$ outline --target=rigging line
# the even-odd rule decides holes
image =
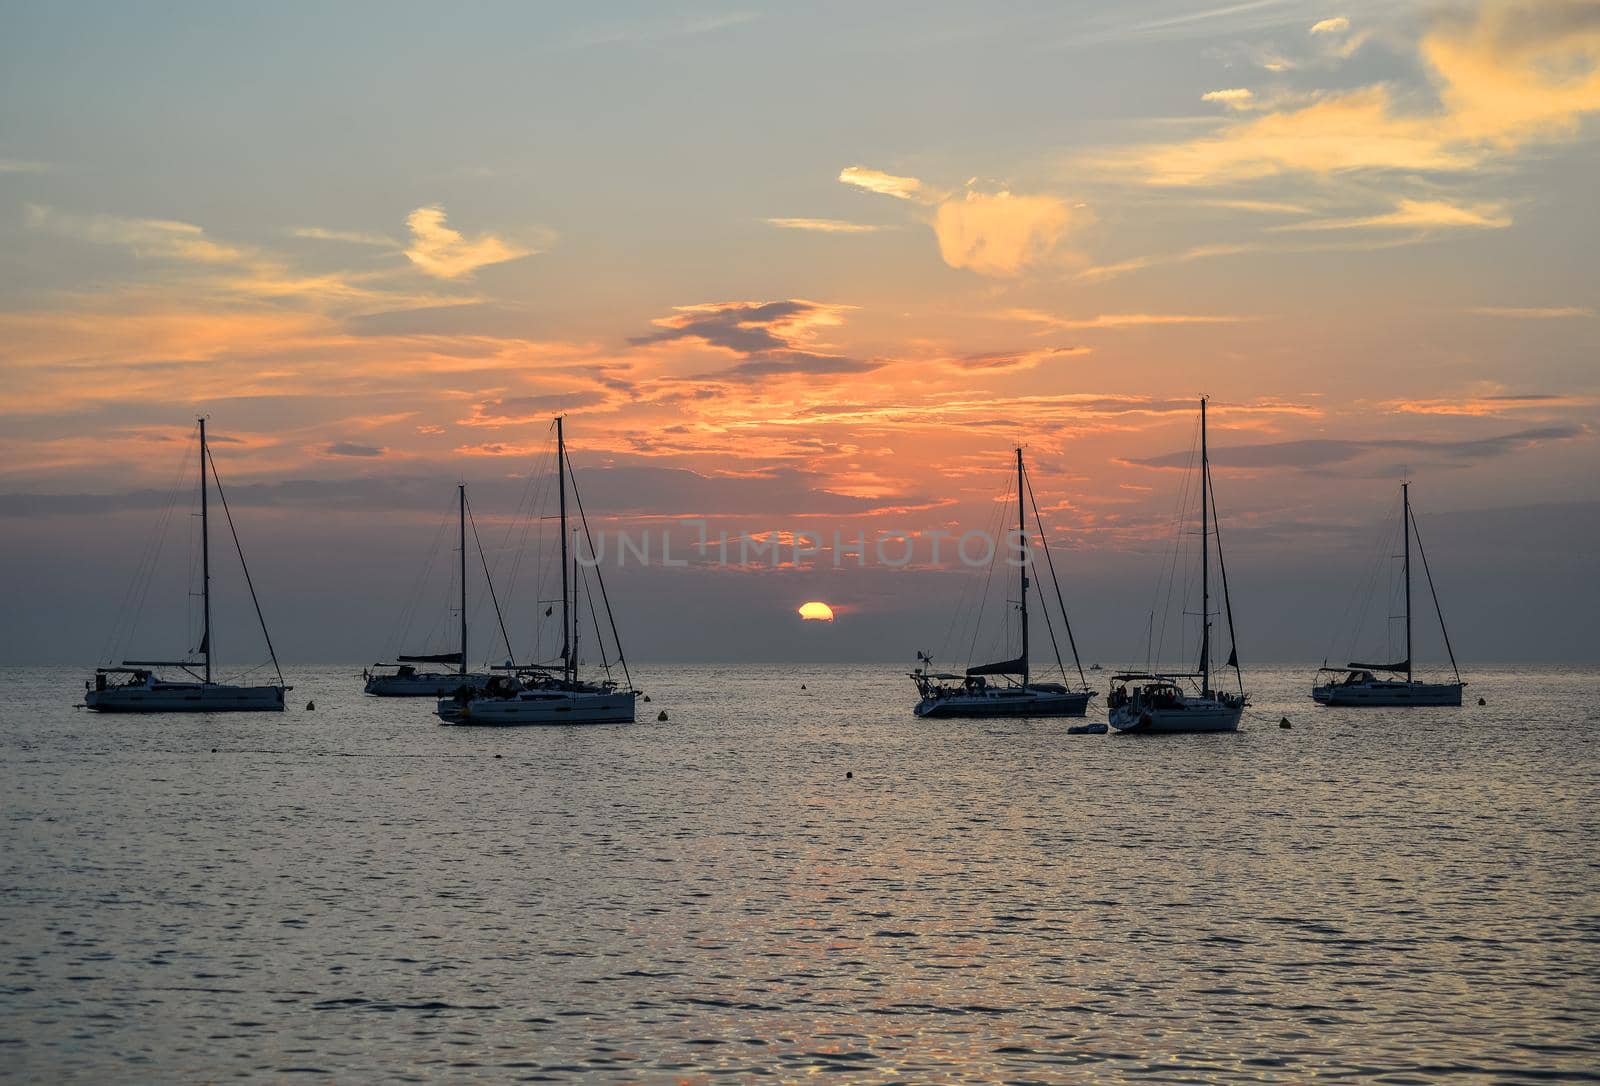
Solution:
[[[1426,557],[1413,511],[1411,515],[1411,521],[1413,536],[1416,540],[1433,600],[1441,627],[1441,631],[1457,682],[1460,683],[1459,671],[1443,617],[1442,611]]]
[[[996,530],[1009,502],[997,503],[991,512],[990,525],[990,538],[996,540],[984,578],[982,593],[978,600],[978,610],[975,616],[972,639],[969,646],[968,667],[973,666],[976,658],[976,648],[983,625],[983,615],[988,601],[995,563],[999,553],[998,533]],[[1003,639],[1005,624],[1002,620],[1001,634]],[[1010,494],[1009,486],[1006,493],[1007,500]]]
[[[1159,611],[1161,618],[1159,639],[1155,636],[1154,629],[1150,630],[1147,656],[1159,668],[1164,650],[1167,623],[1171,612],[1172,596],[1177,584],[1177,571],[1181,559],[1186,558],[1186,544],[1182,527],[1187,515],[1192,470],[1199,447],[1199,420],[1196,419],[1176,506],[1172,519],[1172,544],[1170,558],[1157,581],[1151,610],[1152,616]],[[1186,571],[1180,610],[1186,609],[1188,583]],[[1162,603],[1162,586],[1165,582],[1165,599]]]
[[[1064,684],[1069,681],[1065,671],[1049,610],[1046,602],[1041,600],[1041,605],[1038,609],[1044,618],[1057,667]],[[1033,506],[1037,524],[1040,533],[1041,549],[1045,549],[1043,527],[1038,515],[1037,504],[1033,497],[1031,478],[1025,471],[1023,484],[1026,488],[1028,497]],[[1032,549],[1030,545],[1029,550],[1030,565],[1024,571],[1030,573],[1033,567],[1032,558]],[[1051,568],[1052,581],[1055,581],[1052,563]],[[1051,561],[1046,550],[1047,562]],[[1059,600],[1059,585],[1056,585]],[[1062,615],[1065,621],[1065,613],[1063,608]]]
[[[1345,593],[1344,607],[1339,620],[1332,630],[1323,663],[1325,667],[1341,642],[1341,638],[1349,634],[1349,642],[1352,647],[1358,639],[1377,574],[1376,553],[1372,550],[1374,537],[1379,545],[1386,545],[1385,526],[1380,525],[1378,535],[1367,535],[1367,554],[1360,567],[1360,576],[1355,580],[1355,593]],[[1352,651],[1344,659],[1349,660],[1358,659],[1357,655]],[[1351,620],[1353,610],[1355,614],[1354,624]]]
[[[411,587],[396,623],[397,634],[392,636],[388,648],[388,656],[393,656],[406,651],[419,606],[439,553],[449,520],[449,514],[441,516],[423,563]],[[431,640],[432,629],[428,633]],[[424,643],[423,648],[429,647]]]
[[[617,662],[622,667],[629,689],[634,688],[624,654],[598,559],[594,568],[617,653]],[[566,455],[565,459],[572,490],[577,507],[586,542],[592,556],[596,554],[577,484],[575,473],[572,469],[570,455]],[[604,659],[604,648],[602,643],[601,650]]]
[[[478,548],[486,580],[486,585],[507,650],[509,663],[514,663],[514,654],[499,602],[495,594],[492,579],[489,572],[489,568],[470,505],[470,499],[465,501],[469,525],[472,529],[474,541]],[[467,662],[463,656],[463,665]]]
[[[242,549],[214,460],[209,449],[205,449],[203,454],[210,467],[225,514],[252,600],[270,656],[281,686],[285,685],[278,660],[276,656],[247,564]],[[202,472],[205,465],[201,464]]]
[[[1220,536],[1220,518],[1217,511],[1214,486],[1209,465],[1207,464],[1205,486],[1209,495],[1212,514],[1212,525],[1217,545],[1217,553],[1230,640],[1230,656],[1224,666],[1233,666],[1241,698],[1243,698],[1242,673],[1237,656],[1237,645],[1225,564]]]
[[[1045,606],[1038,609],[1043,616],[1058,668],[1064,683],[1068,681],[1061,658],[1058,644],[1051,619],[1049,608]]]
[[[595,634],[595,640],[601,654],[600,664],[609,679],[611,675],[610,664],[607,659],[603,638],[598,620],[598,612],[594,605],[593,596],[588,577],[588,570],[580,572],[579,580],[582,585],[589,605],[592,623]]]
[[[1031,482],[1031,474],[1027,474],[1026,480],[1030,501],[1033,507],[1040,535],[1041,547],[1045,554],[1049,571],[1053,582],[1069,643],[1083,687],[1088,687],[1064,602],[1060,588],[1045,530]],[[1066,677],[1063,668],[1063,678]]]
[[[137,614],[143,608],[159,557],[180,493],[187,493],[186,482],[190,452],[186,445],[165,505],[159,508],[154,531],[146,541],[133,575],[126,588],[104,646],[103,661],[108,664],[117,663],[116,657],[124,656],[137,626]],[[122,652],[117,651],[119,643],[124,647]]]
[[[973,663],[973,655],[984,608],[987,601],[987,579],[981,580],[974,572],[963,577],[962,590],[944,642],[939,651],[940,658],[954,659],[946,653],[958,652],[958,634],[964,634],[969,624],[974,624],[972,642],[967,660],[968,665]],[[990,509],[990,516],[983,529],[988,540],[994,540],[996,527],[1003,510],[998,506]],[[958,559],[960,554],[958,541]]]
[[[552,472],[543,471],[543,463],[552,457],[548,449],[538,454],[526,479],[514,513],[507,525],[502,547],[511,555],[511,571],[506,581],[508,601],[514,597],[529,537],[538,521],[536,514],[543,502],[548,489]],[[534,565],[537,570],[542,549],[542,540],[536,536]],[[512,540],[520,527],[520,533],[513,547]],[[553,446],[553,436],[547,438],[547,443]],[[501,568],[497,556],[496,573]]]
[[[511,572],[507,590],[508,600],[515,597],[529,543],[532,537],[535,616],[529,661],[538,662],[544,659],[541,650],[544,629],[543,614],[536,609],[543,600],[540,587],[546,580],[552,560],[545,547],[543,519],[538,512],[548,500],[548,495],[554,481],[554,421],[548,427],[547,445],[536,460],[514,518],[507,531],[507,542],[509,546],[512,531],[520,524],[521,532],[512,550]],[[547,471],[544,466],[548,460],[550,466]]]

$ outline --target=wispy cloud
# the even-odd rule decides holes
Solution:
[[[906,200],[917,198],[923,193],[922,182],[917,178],[894,175],[865,167],[852,166],[842,169],[837,178],[840,182],[864,189],[870,192]]]
[[[1419,57],[1437,87],[1442,110],[1418,109],[1399,99],[1386,83],[1328,94],[1303,107],[1271,111],[1226,126],[1212,135],[1172,144],[1147,145],[1108,161],[1153,184],[1178,186],[1234,183],[1292,173],[1323,175],[1398,171],[1464,173],[1531,144],[1570,138],[1583,115],[1600,109],[1600,6],[1586,0],[1557,0],[1536,6],[1511,0],[1489,0],[1473,12],[1449,11],[1437,15],[1418,46]],[[1318,37],[1343,33],[1349,27],[1327,19]]]
[[[1512,220],[1502,204],[1487,202],[1461,206],[1444,200],[1423,200],[1402,198],[1396,202],[1394,210],[1386,213],[1366,216],[1313,220],[1270,227],[1277,232],[1337,230],[1375,228],[1504,228],[1511,225]]]
[[[764,220],[768,224],[785,229],[827,233],[844,233],[848,234],[877,232],[886,228],[878,225],[858,223],[835,219],[817,218],[785,217],[787,218],[768,218]]]
[[[1033,309],[1015,308],[997,314],[1002,318],[1036,323],[1063,330],[1108,329],[1156,325],[1227,324],[1258,320],[1255,316],[1132,313],[1104,314],[1081,318],[1065,318]]]
[[[518,259],[533,254],[536,250],[517,245],[487,233],[470,239],[446,225],[446,214],[441,206],[416,208],[407,218],[407,224],[412,234],[412,241],[404,253],[414,265],[428,274],[447,279],[469,278],[479,268]]]
[[[1014,372],[1037,369],[1046,363],[1063,361],[1069,358],[1091,354],[1091,348],[1084,346],[1046,348],[1024,351],[1004,351],[986,352],[959,356],[948,361],[951,367],[959,371],[988,373],[1001,372]]]
[[[394,249],[400,249],[399,243],[393,238],[380,234],[355,231],[328,229],[317,227],[297,227],[290,230],[291,236],[304,239],[332,241]]]
[[[1219,103],[1236,110],[1249,108],[1253,105],[1255,98],[1254,92],[1247,88],[1227,88],[1208,92],[1202,95],[1202,101]]]
[[[237,263],[245,258],[246,252],[241,248],[210,240],[200,226],[180,221],[123,217],[101,214],[83,215],[59,211],[48,206],[29,204],[25,206],[26,222],[32,228],[97,244],[125,246],[140,255],[209,264]]]
[[[1491,417],[1523,412],[1555,412],[1570,408],[1589,408],[1597,401],[1592,397],[1551,394],[1485,394],[1452,398],[1416,399],[1400,399],[1384,401],[1380,406],[1391,413],[1472,417]]]
[[[0,174],[42,173],[50,169],[49,165],[42,162],[4,158],[0,158]]]
[[[1593,307],[1581,306],[1526,307],[1497,306],[1481,306],[1468,309],[1470,313],[1486,316],[1523,319],[1551,319],[1584,318],[1596,316],[1596,311]]]
[[[1392,439],[1317,439],[1235,446],[1211,446],[1211,462],[1223,468],[1258,469],[1281,468],[1311,470],[1339,466],[1369,455],[1392,453],[1429,457],[1436,464],[1462,464],[1496,458],[1545,444],[1588,436],[1587,429],[1576,424],[1528,429],[1489,437],[1458,440]],[[1130,465],[1166,469],[1189,468],[1193,455],[1187,450],[1145,458],[1132,458],[1120,461]]]
[[[1313,34],[1336,34],[1346,32],[1350,27],[1350,20],[1343,16],[1337,16],[1320,20],[1311,26],[1309,32]]]

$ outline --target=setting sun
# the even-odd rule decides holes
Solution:
[[[834,611],[826,602],[812,601],[804,604],[797,610],[803,621],[819,621],[832,622],[834,618]]]

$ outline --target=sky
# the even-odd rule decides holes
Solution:
[[[498,571],[513,561],[517,506],[563,412],[588,515],[597,529],[761,539],[968,531],[993,522],[1023,445],[1081,648],[1109,666],[1143,659],[1203,394],[1242,659],[1310,663],[1347,651],[1339,629],[1407,477],[1458,657],[1472,661],[1594,662],[1600,654],[1596,403],[1600,403],[1600,4],[1589,0],[1441,4],[1153,1],[1147,3],[708,5],[6,5],[0,12],[0,581],[7,662],[95,663],[203,413],[280,655],[291,661],[367,661],[387,651],[458,481],[468,483]],[[945,634],[980,571],[945,562],[834,564],[831,546],[814,562],[635,564],[607,574],[625,644],[637,660],[899,660],[936,649],[952,664],[979,650]],[[505,600],[516,640],[532,638],[547,587]],[[833,623],[799,621],[806,600],[831,603]],[[493,617],[473,609],[480,644]]]

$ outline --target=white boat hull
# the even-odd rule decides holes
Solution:
[[[1379,681],[1370,683],[1334,683],[1313,687],[1312,696],[1317,703],[1332,707],[1455,707],[1462,705],[1462,683],[1391,682]]]
[[[151,713],[257,711],[284,711],[286,687],[272,686],[247,687],[218,684],[156,682],[134,686],[112,686],[102,690],[90,690],[85,695],[85,706],[93,711],[119,713]]]
[[[1160,734],[1232,732],[1237,730],[1242,714],[1242,706],[1227,705],[1210,699],[1193,699],[1175,707],[1165,707],[1125,705],[1109,710],[1108,723],[1120,732],[1147,734]]]
[[[488,683],[491,676],[487,674],[423,673],[406,676],[394,675],[373,675],[365,683],[364,692],[369,695],[383,697],[427,697],[442,698],[452,694],[464,685],[480,691]]]
[[[633,691],[618,692],[560,691],[530,691],[508,698],[476,698],[464,701],[451,698],[440,700],[436,711],[442,724],[462,726],[569,726],[593,724],[634,723],[636,695]]]
[[[1084,716],[1092,693],[1083,691],[1048,691],[1010,687],[921,699],[914,708],[915,715],[922,718],[1011,718]]]

